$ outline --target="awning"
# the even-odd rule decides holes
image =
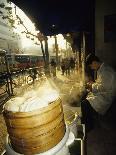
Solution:
[[[36,28],[40,30],[43,34],[47,35],[51,35],[61,33],[66,33],[76,31],[91,31],[94,21],[94,0],[18,0],[10,0],[14,3],[21,9],[25,12],[28,17],[35,23]]]

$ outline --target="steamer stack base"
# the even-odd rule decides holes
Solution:
[[[66,130],[65,134],[63,138],[56,146],[51,149],[47,151],[42,153],[36,154],[34,155],[70,155],[68,147],[68,144],[71,143],[69,139],[69,134],[73,134],[68,132],[70,132],[68,128],[66,128]],[[7,155],[24,155],[16,152],[15,152],[10,144],[9,139],[9,138],[7,135],[6,142],[6,151]]]
[[[73,133],[68,129],[67,130],[64,137],[63,138],[60,142],[59,144],[58,144],[53,148],[43,153],[37,154],[34,155],[84,155],[84,136],[81,140],[81,138],[75,138]],[[9,139],[7,135],[6,142],[6,148],[5,146],[6,150],[0,155],[22,155],[24,154],[20,154],[16,152],[15,152],[8,141],[10,141],[7,139]],[[82,126],[84,130],[84,125],[80,125],[81,128]],[[67,138],[68,135],[68,140]]]
[[[9,134],[6,139],[6,154],[9,155],[61,155],[70,155],[68,146],[73,143],[75,139],[76,130],[77,119],[74,117],[73,123],[69,125],[65,125],[66,123],[64,116],[63,108],[61,99],[60,99],[58,95],[52,102],[47,102],[50,103],[46,106],[39,109],[38,108],[34,109],[31,111],[11,111],[8,109],[6,107],[9,107],[9,103],[5,108],[3,113],[7,128],[8,134]],[[37,103],[41,100],[35,97],[30,99],[29,100],[29,104],[28,104],[27,99],[25,103],[23,100],[23,108],[27,107],[27,109],[31,108],[28,105],[34,105],[36,101]],[[17,108],[21,104],[17,103]],[[17,99],[16,99],[12,101],[14,102],[15,101],[16,103]],[[10,103],[12,105],[15,103]],[[22,102],[22,100],[19,101]]]

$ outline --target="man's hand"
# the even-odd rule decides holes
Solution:
[[[92,84],[95,82],[91,81],[87,83],[86,84],[86,88],[88,92],[92,91]]]

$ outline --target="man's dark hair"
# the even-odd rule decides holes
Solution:
[[[94,55],[96,54],[90,53],[86,58],[86,66],[87,66],[91,64],[92,64],[93,60],[94,61],[100,62],[100,59],[96,56]]]

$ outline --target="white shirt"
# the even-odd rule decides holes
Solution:
[[[97,79],[93,85],[92,86],[92,92],[88,94],[87,99],[90,103],[91,105],[95,110],[97,112],[103,115],[104,115],[109,108],[112,103],[114,96],[116,96],[116,74],[112,68],[108,66],[103,63],[102,63],[100,67],[97,72]]]

